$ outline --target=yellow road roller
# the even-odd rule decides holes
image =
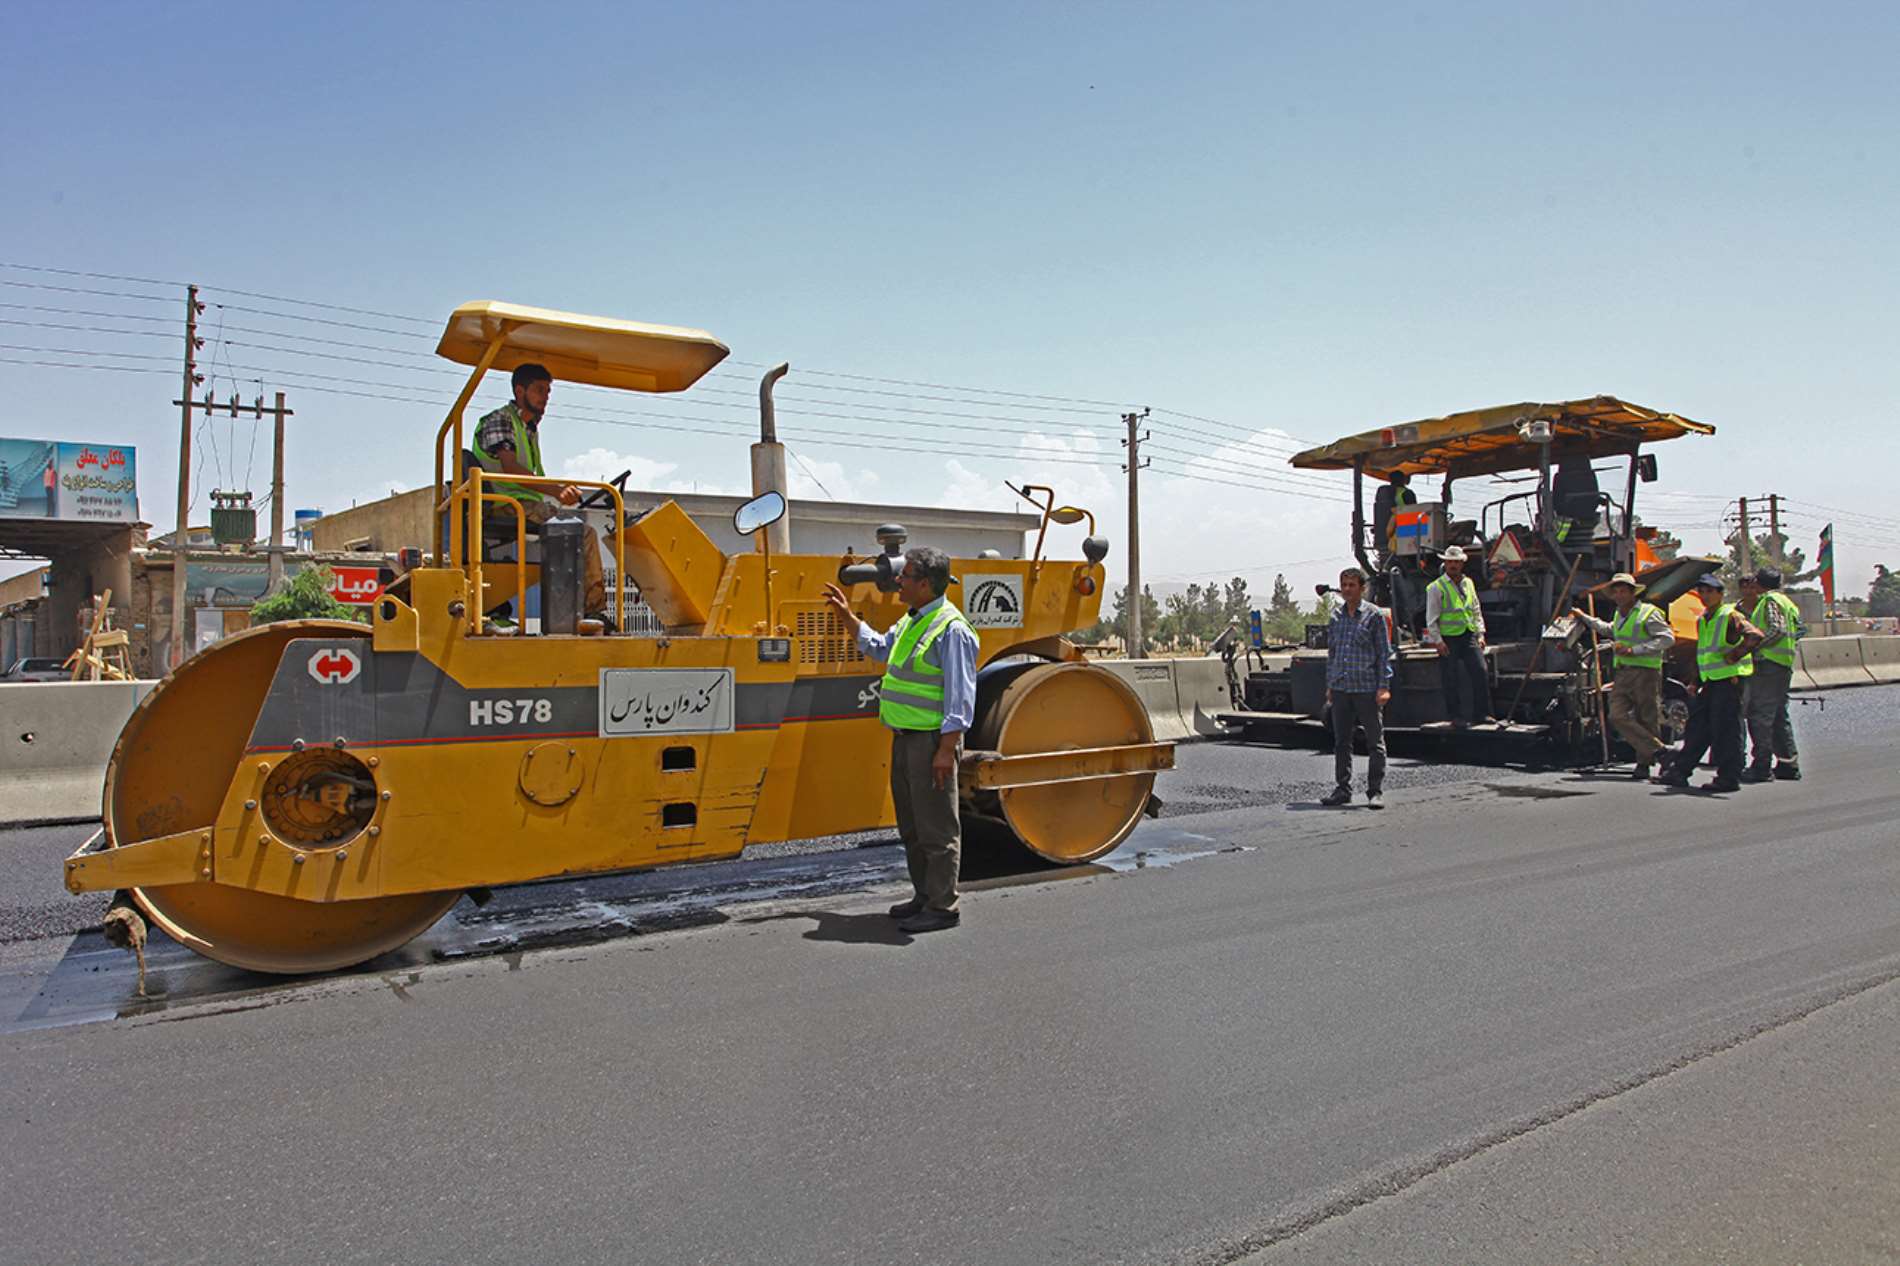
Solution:
[[[304,620],[252,628],[187,660],[144,699],[123,730],[106,770],[101,834],[63,864],[71,892],[125,890],[150,921],[200,954],[253,971],[303,973],[343,968],[396,948],[427,929],[470,889],[735,856],[747,845],[890,826],[889,736],[876,717],[882,667],[862,657],[820,590],[838,580],[873,627],[888,628],[902,612],[889,579],[896,543],[867,558],[774,553],[762,528],[754,552],[726,553],[672,501],[631,517],[615,484],[506,476],[514,486],[573,484],[610,511],[604,535],[616,591],[631,581],[665,630],[632,637],[558,611],[557,520],[531,535],[522,507],[467,450],[463,414],[484,374],[538,361],[560,381],[652,392],[685,391],[728,353],[706,332],[484,302],[454,311],[437,351],[472,370],[437,435],[435,548],[373,604],[368,624]],[[954,559],[951,596],[970,616],[982,643],[977,711],[960,772],[965,813],[998,819],[1033,853],[1059,863],[1082,863],[1114,849],[1149,810],[1155,773],[1174,764],[1135,694],[1114,675],[1084,662],[1061,634],[1094,622],[1100,610],[1106,543],[1090,533],[1081,562],[1041,557],[1049,526],[1091,518],[1042,487],[1022,489],[1044,512],[1033,557]],[[542,599],[539,622],[490,619],[506,603],[525,615],[530,588]],[[784,505],[770,492],[744,510],[746,529]]]

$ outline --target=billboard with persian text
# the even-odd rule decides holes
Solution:
[[[128,446],[0,437],[0,518],[131,524],[138,521],[135,448]]]

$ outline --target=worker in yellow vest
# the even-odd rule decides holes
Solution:
[[[955,927],[960,923],[959,897],[960,835],[957,764],[961,740],[973,721],[979,638],[963,614],[944,597],[951,579],[949,555],[934,548],[912,548],[897,578],[897,593],[908,609],[885,634],[871,629],[851,610],[847,595],[836,584],[825,584],[824,599],[842,617],[865,656],[888,665],[879,687],[879,717],[893,731],[890,782],[899,831],[904,843],[914,896],[889,910],[903,932],[915,934]]]
[[[1452,544],[1440,552],[1441,573],[1426,589],[1426,639],[1434,644],[1438,653],[1445,710],[1454,728],[1467,729],[1474,721],[1482,726],[1495,724],[1487,670],[1483,654],[1485,647],[1485,621],[1475,585],[1465,573],[1467,557],[1463,548]],[[1460,678],[1469,678],[1472,709],[1468,720]]]
[[[1697,658],[1698,677],[1682,748],[1667,771],[1653,780],[1668,786],[1686,787],[1705,753],[1713,753],[1718,776],[1703,789],[1716,792],[1738,792],[1743,768],[1743,695],[1746,679],[1753,674],[1753,653],[1764,641],[1761,631],[1732,604],[1724,601],[1724,585],[1718,574],[1704,573],[1694,589],[1705,610],[1698,623]]]
[[[1641,590],[1631,573],[1616,573],[1607,586],[1617,611],[1613,620],[1603,620],[1575,607],[1570,614],[1613,640],[1615,671],[1609,714],[1613,728],[1636,753],[1635,778],[1640,781],[1651,777],[1651,768],[1665,744],[1660,732],[1664,656],[1674,647],[1674,633],[1667,615],[1653,604],[1640,600]]]
[[[1777,569],[1764,568],[1742,580],[1743,605],[1766,639],[1754,655],[1753,673],[1748,682],[1744,707],[1753,760],[1741,780],[1752,783],[1801,779],[1799,757],[1792,728],[1789,703],[1797,645],[1803,627],[1796,603],[1781,591],[1782,575]]]

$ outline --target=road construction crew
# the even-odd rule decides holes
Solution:
[[[973,721],[978,637],[962,613],[943,597],[950,582],[950,558],[932,547],[907,551],[896,589],[909,611],[886,633],[877,633],[851,611],[847,595],[835,584],[824,585],[824,598],[845,620],[864,655],[888,665],[879,688],[879,718],[893,731],[890,784],[913,889],[912,898],[889,909],[902,931],[914,934],[954,927],[959,923],[960,828],[957,763],[961,739]]]
[[[1743,726],[1742,709],[1744,684],[1753,671],[1752,653],[1764,640],[1760,631],[1731,603],[1724,602],[1724,584],[1716,573],[1707,573],[1698,580],[1695,591],[1705,610],[1698,623],[1697,659],[1698,677],[1682,748],[1667,770],[1654,781],[1677,787],[1687,787],[1704,754],[1712,751],[1718,776],[1704,789],[1717,792],[1739,791],[1743,762]]]
[[[1606,621],[1574,607],[1571,615],[1613,640],[1615,671],[1609,715],[1614,729],[1634,750],[1637,760],[1633,776],[1641,781],[1651,777],[1651,767],[1665,745],[1660,733],[1664,657],[1674,644],[1674,632],[1666,614],[1653,604],[1639,600],[1641,590],[1630,573],[1615,573],[1607,588],[1616,606],[1615,619]]]
[[[538,428],[546,413],[553,378],[543,365],[529,363],[518,366],[512,373],[513,401],[481,417],[474,432],[474,452],[490,473],[544,476]],[[598,535],[590,530],[582,535],[585,579],[584,605],[590,618],[607,620],[610,628],[618,625],[607,617],[604,578]],[[522,485],[496,481],[483,487],[519,500],[530,524],[541,526],[557,512],[557,506],[548,502],[546,485]],[[581,499],[580,490],[570,485],[551,490],[558,506],[575,506]]]
[[[1359,568],[1348,568],[1340,573],[1338,591],[1342,600],[1328,625],[1326,701],[1330,709],[1334,738],[1336,788],[1319,802],[1331,808],[1350,804],[1354,729],[1364,727],[1368,750],[1367,800],[1369,809],[1383,809],[1382,786],[1387,760],[1381,712],[1389,701],[1392,672],[1391,640],[1386,611],[1362,600],[1366,578]]]
[[[1452,545],[1440,552],[1441,574],[1426,589],[1426,638],[1435,645],[1440,659],[1445,709],[1455,729],[1467,729],[1474,719],[1479,724],[1495,724],[1483,651],[1485,646],[1485,621],[1474,582],[1464,574],[1467,555],[1461,547]],[[1472,707],[1468,720],[1460,683],[1462,677],[1470,678]]]
[[[1751,621],[1762,631],[1765,640],[1755,653],[1744,704],[1752,759],[1741,780],[1759,784],[1776,779],[1800,780],[1799,758],[1791,723],[1789,699],[1797,643],[1802,624],[1796,604],[1781,591],[1782,577],[1778,569],[1764,568],[1742,580],[1743,606],[1749,608]]]

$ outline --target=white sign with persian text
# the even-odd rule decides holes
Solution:
[[[735,690],[733,669],[727,668],[700,669],[601,669],[599,693],[599,732],[602,737],[618,737],[675,734],[728,733],[735,729]]]

